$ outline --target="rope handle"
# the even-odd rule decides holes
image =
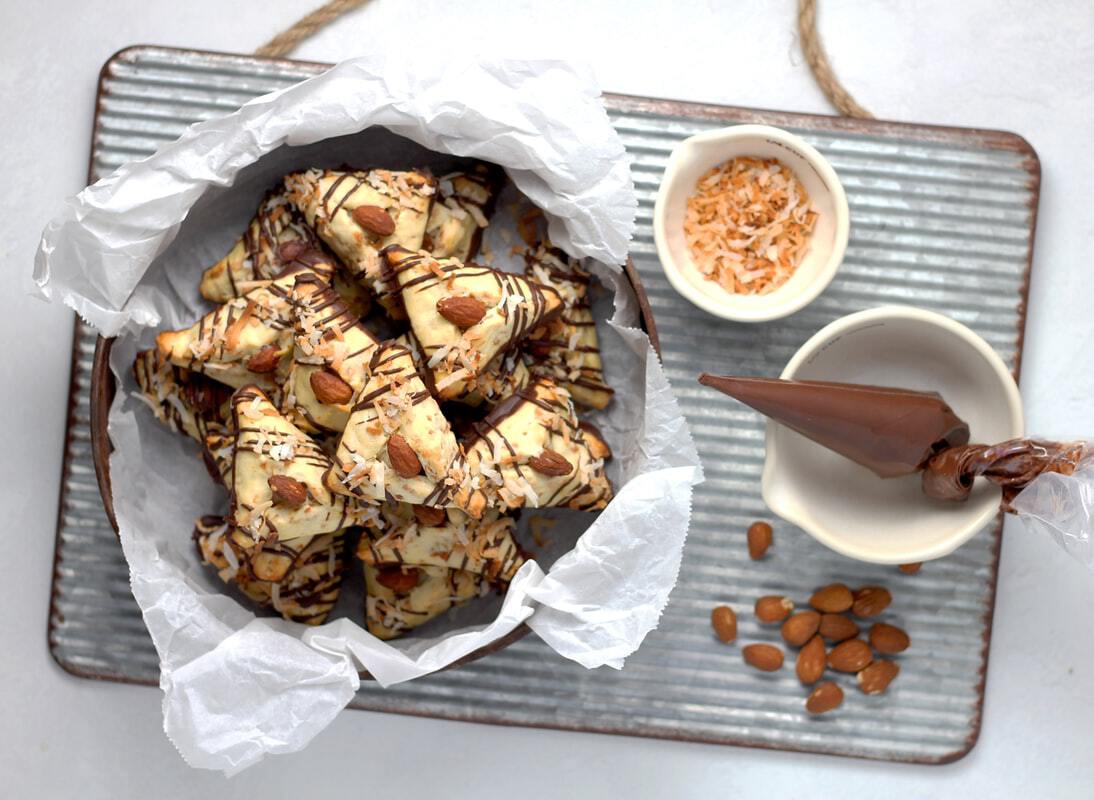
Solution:
[[[817,83],[831,103],[846,117],[873,118],[871,113],[858,104],[837,78],[829,62],[819,37],[816,20],[817,15],[816,0],[798,0],[798,26],[800,46]],[[257,56],[278,57],[287,55],[299,44],[344,14],[363,5],[368,0],[332,0],[307,15],[254,51]]]

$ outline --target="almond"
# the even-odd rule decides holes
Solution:
[[[850,589],[842,583],[834,583],[816,590],[811,597],[809,602],[812,607],[823,613],[838,613],[851,609],[854,598]]]
[[[294,508],[298,508],[307,500],[308,492],[306,485],[300,481],[285,475],[274,475],[269,478],[267,482],[272,493],[274,502]]]
[[[391,435],[387,443],[387,454],[392,466],[398,475],[404,478],[412,478],[422,473],[422,466],[416,453],[404,437],[397,433]]]
[[[289,262],[294,260],[301,256],[309,247],[304,241],[297,240],[282,243],[278,248],[277,254],[279,262]]]
[[[748,528],[747,535],[748,550],[751,559],[756,560],[761,560],[772,543],[773,537],[773,531],[772,526],[768,523],[759,521],[754,523]]]
[[[468,296],[452,296],[443,298],[437,302],[436,307],[439,314],[453,324],[462,329],[470,328],[482,320],[486,312],[485,304],[476,298]]]
[[[419,524],[426,527],[438,527],[444,525],[447,521],[447,516],[446,511],[442,508],[437,508],[421,505],[413,505],[413,512],[416,519]]]
[[[308,381],[316,398],[322,404],[340,405],[347,404],[353,397],[353,388],[339,376],[330,370],[323,369],[312,372]]]
[[[778,647],[769,644],[749,644],[742,649],[745,662],[756,669],[767,672],[777,671],[782,667],[784,659],[783,653]]]
[[[354,208],[351,214],[354,221],[361,227],[367,231],[381,237],[391,236],[395,230],[395,221],[385,209],[375,205],[363,205]]]
[[[551,449],[544,449],[539,455],[529,458],[528,465],[537,472],[550,477],[564,476],[572,472],[573,467],[565,457]]]
[[[792,614],[782,625],[781,635],[790,646],[799,647],[806,643],[818,631],[820,620],[820,615],[817,611],[808,610]]]
[[[376,578],[377,582],[386,587],[397,594],[405,594],[415,588],[419,582],[420,572],[419,568],[390,566],[381,568],[377,571]]]
[[[263,549],[253,555],[250,560],[251,570],[255,578],[262,581],[279,582],[284,579],[292,565],[293,559],[288,552]]]
[[[826,653],[824,643],[820,635],[814,635],[799,651],[796,662],[796,673],[800,682],[805,685],[816,683],[823,675],[826,664]]]
[[[871,663],[873,657],[871,649],[867,643],[858,639],[851,639],[838,644],[829,652],[827,662],[830,668],[843,672],[858,672]]]
[[[246,369],[253,373],[262,374],[270,373],[275,371],[280,360],[280,351],[278,347],[274,345],[268,345],[251,356],[245,363]]]
[[[725,606],[718,606],[713,609],[711,613],[711,624],[719,640],[727,644],[731,643],[736,639],[737,633],[737,622],[736,615],[732,608]]]
[[[812,714],[822,714],[835,709],[841,705],[844,696],[842,689],[835,683],[830,681],[819,685],[811,692],[805,703],[806,710]]]
[[[889,591],[883,587],[874,586],[862,587],[855,593],[852,609],[853,613],[860,618],[876,616],[886,609],[892,601],[892,597]]]
[[[869,695],[878,694],[884,692],[899,673],[900,669],[899,665],[891,661],[875,661],[857,673],[857,680],[860,690],[864,693]]]
[[[834,642],[838,642],[857,637],[860,631],[859,626],[851,619],[841,614],[830,614],[822,614],[819,628],[819,632],[822,637]]]
[[[763,623],[781,622],[787,618],[794,608],[793,602],[785,596],[770,595],[759,598],[755,604],[755,615]]]
[[[878,653],[890,655],[902,652],[910,646],[910,638],[905,631],[895,626],[884,623],[874,623],[869,632],[869,640],[871,645]]]
[[[902,573],[909,574],[915,574],[919,572],[922,566],[922,562],[912,563],[899,565],[899,569]]]

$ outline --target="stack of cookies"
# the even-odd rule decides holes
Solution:
[[[142,396],[158,419],[199,442],[210,474],[230,492],[226,511],[197,520],[194,535],[201,560],[256,603],[299,623],[324,623],[339,596],[348,553],[354,552],[364,572],[367,629],[379,638],[392,639],[491,589],[503,591],[528,555],[513,536],[520,509],[554,507],[598,511],[613,497],[604,466],[611,452],[596,428],[579,418],[576,408],[604,409],[613,397],[604,377],[589,296],[590,274],[540,238],[527,242],[523,275],[473,263],[499,187],[499,171],[480,165],[437,180],[424,170],[309,170],[289,175],[265,199],[231,252],[202,275],[200,293],[217,306],[188,329],[159,333],[155,348],[139,353],[133,370]]]

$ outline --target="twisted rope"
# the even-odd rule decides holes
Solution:
[[[287,55],[301,42],[310,37],[342,15],[363,5],[368,0],[332,0],[303,17],[287,29],[275,36],[255,51],[256,56],[279,57]]]
[[[832,69],[819,37],[816,21],[816,0],[799,0],[798,27],[802,51],[818,85],[833,105],[845,116],[861,118],[874,118],[870,112],[858,104],[840,82]]]

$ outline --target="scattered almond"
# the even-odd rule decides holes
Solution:
[[[416,587],[420,578],[420,569],[412,567],[402,567],[392,566],[379,569],[376,575],[377,582],[398,594],[405,594]]]
[[[861,618],[876,616],[886,609],[892,601],[892,597],[889,591],[883,587],[874,586],[862,587],[855,593],[852,610],[855,615]]]
[[[884,692],[899,673],[900,669],[899,665],[891,661],[875,661],[857,673],[857,680],[860,690],[864,693],[869,695],[878,694]]]
[[[843,672],[858,672],[871,663],[873,655],[868,643],[858,639],[851,639],[838,644],[829,652],[827,662],[830,668]]]
[[[280,262],[289,262],[295,260],[300,256],[309,248],[305,242],[298,240],[282,243],[278,249],[277,255]]]
[[[783,666],[784,656],[782,650],[773,645],[765,644],[749,644],[742,649],[744,660],[751,666],[761,671],[772,672],[779,670]]]
[[[885,623],[874,623],[869,632],[869,640],[872,647],[879,653],[889,655],[902,652],[910,646],[910,638],[905,631],[895,626]]]
[[[760,598],[756,601],[754,610],[757,618],[764,623],[780,622],[786,619],[794,609],[794,603],[786,596],[768,595]]]
[[[309,383],[317,400],[323,404],[340,405],[347,404],[353,397],[353,388],[339,376],[330,370],[322,369],[312,372],[309,379]]]
[[[806,710],[812,714],[822,714],[835,709],[841,705],[844,695],[842,689],[835,683],[830,681],[818,685],[811,693],[805,703]]]
[[[725,606],[718,606],[713,609],[711,613],[711,623],[716,635],[722,642],[727,644],[731,643],[736,639],[737,633],[737,620],[736,615],[732,608]]]
[[[812,607],[823,613],[838,613],[851,609],[854,598],[850,589],[842,583],[834,583],[818,589],[811,597],[809,602]]]
[[[395,230],[395,221],[387,211],[377,205],[363,205],[354,208],[351,215],[354,221],[361,227],[367,231],[381,237],[391,236]]]
[[[280,360],[280,351],[278,347],[274,345],[268,345],[251,356],[245,363],[246,369],[257,374],[267,374],[275,371]]]
[[[851,619],[841,614],[826,613],[821,616],[819,632],[822,637],[834,642],[838,642],[857,637],[860,631],[859,626]]]
[[[816,634],[820,623],[820,614],[812,609],[792,614],[782,625],[781,634],[785,642],[794,647],[800,647]]]
[[[529,458],[528,465],[534,470],[546,476],[555,477],[568,475],[573,470],[573,466],[564,456],[550,449],[544,449],[539,455]]]
[[[826,664],[826,653],[824,643],[820,635],[814,635],[799,651],[796,662],[796,673],[801,683],[805,685],[816,683],[823,675]]]
[[[919,572],[922,566],[922,562],[918,562],[914,563],[899,565],[899,569],[902,573],[909,574],[915,574]]]
[[[272,494],[275,503],[297,508],[306,503],[308,492],[306,485],[300,481],[286,475],[274,475],[269,477],[267,482]]]
[[[421,505],[413,505],[413,512],[416,519],[419,524],[426,527],[436,527],[444,525],[447,521],[447,512],[442,508],[437,508]]]
[[[292,565],[293,559],[289,553],[282,551],[263,549],[250,557],[250,567],[255,578],[262,581],[279,582],[284,579]]]
[[[422,473],[422,466],[417,455],[406,439],[396,432],[389,437],[386,448],[389,460],[398,475],[404,478],[412,478]]]
[[[761,560],[772,543],[773,537],[773,530],[771,525],[767,522],[757,521],[750,526],[747,532],[747,541],[750,558],[754,560]]]
[[[476,298],[468,296],[452,296],[443,298],[437,302],[436,307],[439,314],[447,320],[462,329],[470,328],[482,320],[486,312],[485,304]]]

